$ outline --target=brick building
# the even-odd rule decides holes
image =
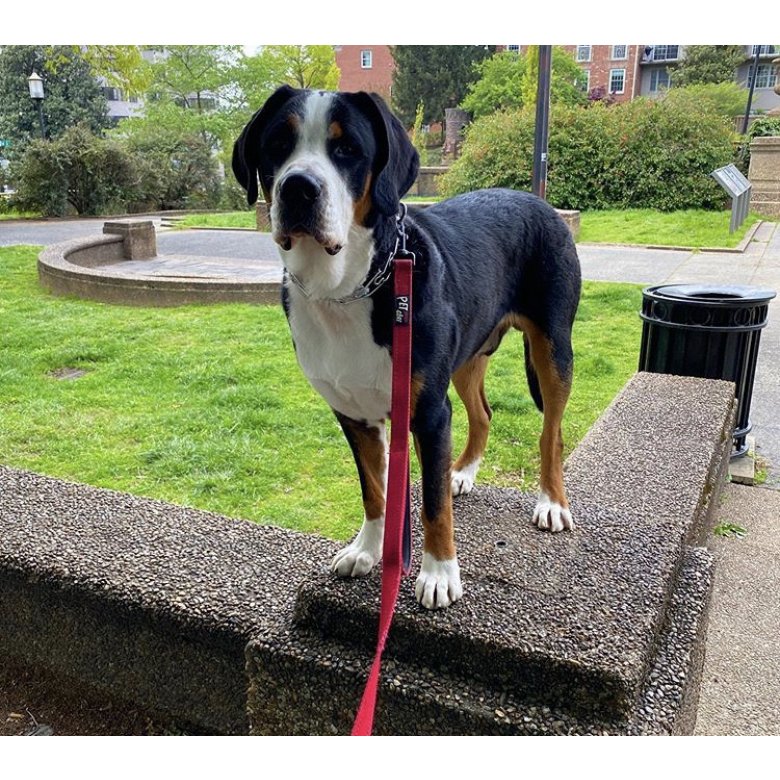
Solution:
[[[625,45],[566,45],[562,47],[571,53],[583,71],[583,89],[589,93],[595,90],[610,95],[617,102],[626,102],[638,96],[655,96],[671,84],[670,66],[684,58],[685,45]],[[389,46],[354,45],[335,47],[337,64],[341,70],[340,90],[369,90],[379,92],[388,100],[391,94],[394,63]],[[778,68],[771,62],[780,52],[777,46],[745,46],[745,62],[736,70],[735,81],[742,86],[748,86],[752,67],[752,57],[758,47],[760,56],[753,108],[757,111],[765,111],[780,106],[780,97],[774,93],[774,87],[778,82]],[[517,51],[524,50],[526,46],[509,45],[497,47]]]
[[[358,91],[362,90],[377,92],[389,101],[392,89],[392,78],[395,65],[390,50],[390,46],[364,45],[335,46],[336,63],[341,72],[339,84],[339,89],[345,91]]]

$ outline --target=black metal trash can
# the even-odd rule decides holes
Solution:
[[[643,323],[639,370],[659,373],[727,380],[735,383],[738,403],[732,458],[745,454],[747,450],[746,437],[752,427],[749,416],[761,330],[767,325],[769,302],[777,295],[774,291],[743,286],[683,284],[654,286],[644,289],[641,316]]]

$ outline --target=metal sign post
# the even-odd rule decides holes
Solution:
[[[732,204],[730,226],[730,233],[734,232],[742,223],[747,216],[749,209],[752,185],[749,181],[732,163],[715,171],[711,175],[731,198]]]

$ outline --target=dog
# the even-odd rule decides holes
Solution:
[[[309,381],[332,408],[353,453],[359,475],[365,516],[357,537],[332,560],[332,570],[341,577],[366,576],[382,557],[388,453],[385,426],[391,406],[391,338],[394,304],[392,284],[386,271],[396,246],[402,199],[417,177],[420,160],[403,126],[377,94],[314,91],[282,86],[256,112],[235,142],[231,167],[251,206],[261,190],[270,209],[271,230],[285,268],[281,294],[298,362]],[[493,188],[466,194],[423,208],[409,208],[403,221],[408,247],[416,256],[413,279],[412,432],[422,474],[423,556],[415,591],[417,600],[428,609],[449,607],[463,592],[454,538],[452,496],[471,492],[486,445],[492,415],[483,384],[489,360],[510,327],[523,331],[526,376],[532,397],[542,413],[540,495],[531,519],[539,529],[556,532],[575,528],[563,485],[561,421],[572,383],[573,359],[571,332],[582,286],[579,261],[569,229],[553,208],[530,193]],[[466,408],[469,428],[465,450],[451,463],[451,405],[447,396],[450,380]]]

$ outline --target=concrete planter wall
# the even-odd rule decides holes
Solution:
[[[780,217],[780,137],[772,136],[768,137],[757,137],[750,143],[751,159],[748,177],[753,186],[751,205],[752,210],[764,216],[772,218]]]

